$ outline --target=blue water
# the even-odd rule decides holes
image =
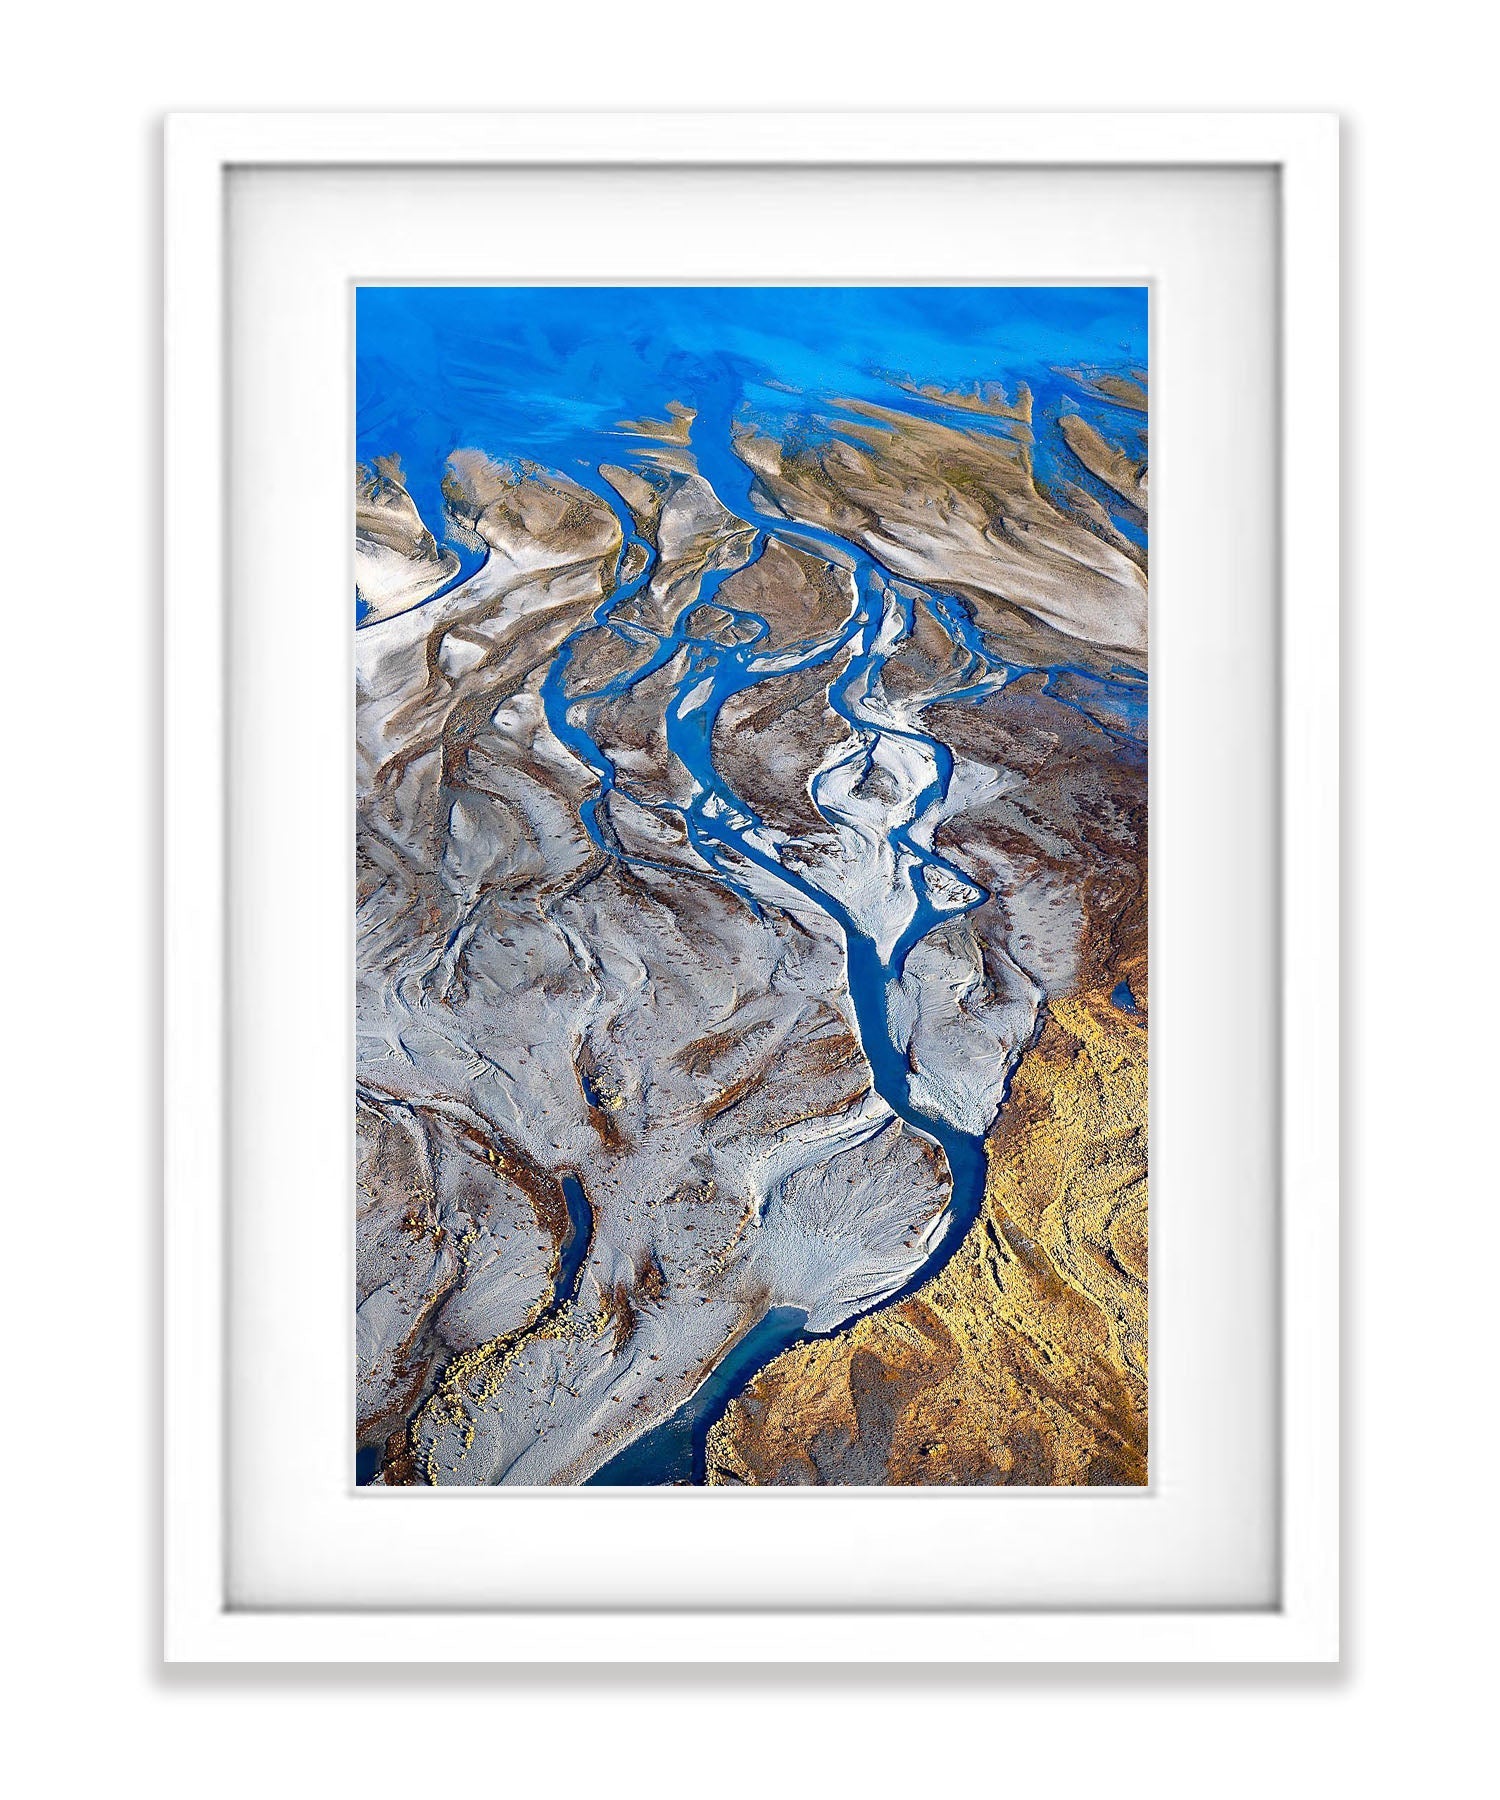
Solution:
[[[560,1178],[568,1213],[568,1228],[560,1247],[554,1306],[574,1299],[592,1241],[594,1219],[592,1210],[579,1179],[573,1173],[566,1173]]]
[[[450,288],[381,286],[356,290],[356,452],[361,462],[394,452],[401,456],[409,490],[430,530],[443,539],[442,471],[453,449],[478,446],[501,458],[526,458],[566,473],[628,458],[631,442],[620,420],[663,417],[669,399],[697,408],[705,384],[730,382],[746,417],[781,435],[823,438],[835,430],[837,398],[850,398],[927,413],[969,430],[1014,431],[1007,422],[969,411],[939,408],[902,390],[900,380],[957,390],[995,381],[1011,396],[1022,380],[1034,391],[1035,472],[1042,483],[1067,478],[1094,493],[1126,536],[1142,541],[1140,521],[1074,459],[1054,427],[1059,412],[1080,411],[1134,455],[1143,455],[1144,416],[1101,399],[1062,371],[1144,369],[1147,351],[1147,290],[1143,287],[1032,288]],[[479,561],[471,542],[450,538],[468,576]]]
[[[930,1279],[955,1251],[983,1202],[984,1140],[916,1107],[906,1055],[892,1037],[888,997],[913,947],[940,922],[989,898],[976,879],[917,842],[922,816],[946,797],[953,757],[941,741],[893,724],[881,703],[881,622],[894,612],[903,640],[924,608],[965,658],[945,701],[978,705],[1029,668],[999,661],[960,600],[893,574],[850,539],[762,512],[735,437],[746,426],[805,440],[837,435],[847,420],[837,401],[852,397],[941,415],[967,430],[1015,434],[1009,422],[911,397],[899,380],[957,389],[981,381],[1033,389],[1036,477],[1091,484],[1055,430],[1060,411],[1081,411],[1140,454],[1141,416],[1099,400],[1062,369],[1141,369],[1146,355],[1145,289],[360,289],[358,295],[358,455],[400,455],[409,491],[435,534],[445,522],[440,483],[448,454],[463,446],[557,470],[613,508],[623,538],[613,582],[588,622],[561,646],[541,691],[551,729],[595,774],[598,790],[580,806],[580,823],[603,854],[622,855],[608,824],[608,798],[622,778],[594,731],[599,709],[680,658],[684,669],[665,711],[667,745],[695,780],[693,798],[679,807],[631,797],[675,815],[706,865],[758,915],[768,883],[821,910],[842,935],[857,1026],[877,1092],[904,1123],[941,1147],[951,1174],[950,1218],[934,1252],[884,1306]],[[905,737],[931,758],[931,779],[891,834],[913,910],[904,931],[883,951],[850,911],[756,841],[761,820],[713,762],[714,727],[728,698],[768,678],[841,662],[828,702],[858,738],[867,774],[883,737]],[[753,562],[773,534],[848,573],[854,597],[843,626],[821,639],[768,651],[768,621],[717,598],[732,569],[711,570],[673,623],[657,631],[634,619],[630,603],[654,575],[654,554],[598,468],[631,461],[642,445],[619,421],[663,417],[670,400],[695,409],[690,451],[723,505],[752,529],[745,556]],[[703,1480],[703,1444],[714,1419],[767,1361],[806,1335],[804,1313],[776,1307],[733,1347],[684,1406],[597,1472],[595,1484],[634,1485]],[[1046,691],[1134,749],[1143,740],[1146,677],[1123,665],[1104,675],[1063,664],[1044,671]],[[634,653],[633,667],[591,690],[574,680],[575,653],[598,630],[613,632]],[[558,1300],[575,1294],[593,1230],[580,1183],[564,1176],[571,1226],[560,1260]],[[813,783],[812,803],[835,825],[839,802],[828,774]],[[1140,540],[1140,522],[1103,490],[1097,493],[1121,530]],[[478,561],[469,542],[456,542],[465,580]]]
[[[761,1368],[801,1339],[808,1314],[794,1307],[777,1307],[767,1312],[725,1355],[684,1404],[668,1418],[611,1459],[584,1484],[589,1486],[702,1485],[706,1471],[706,1444],[709,1431],[731,1401]]]

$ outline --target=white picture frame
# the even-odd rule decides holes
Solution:
[[[179,115],[168,121],[166,172],[166,662],[165,1653],[170,1661],[1313,1662],[1338,1658],[1338,508],[1338,123],[1328,115],[748,114],[677,114]],[[1281,1020],[1279,1110],[1279,1439],[1276,1603],[1264,1606],[954,1608],[875,1604],[863,1609],[351,1607],[235,1604],[230,1589],[227,1338],[230,1065],[227,969],[229,771],[226,725],[228,614],[226,195],[232,172],[260,168],[877,167],[1254,168],[1273,170],[1279,191],[1280,881]]]

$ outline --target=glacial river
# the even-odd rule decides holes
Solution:
[[[606,597],[587,626],[562,646],[543,684],[544,703],[553,732],[596,772],[601,791],[582,806],[580,820],[600,851],[620,855],[597,817],[619,774],[588,725],[590,704],[615,698],[675,662],[682,670],[665,710],[667,745],[693,778],[694,796],[677,813],[696,852],[758,913],[760,903],[742,875],[746,863],[821,910],[837,927],[845,943],[848,989],[876,1093],[907,1126],[939,1145],[951,1175],[951,1199],[936,1247],[907,1281],[876,1304],[893,1305],[937,1273],[953,1254],[981,1209],[986,1177],[985,1139],[914,1103],[912,1069],[891,1028],[890,1005],[912,949],[941,922],[978,907],[990,896],[973,878],[932,851],[924,825],[946,800],[954,762],[946,745],[894,717],[879,688],[885,662],[910,634],[915,607],[925,607],[963,656],[956,680],[931,694],[931,702],[979,704],[1025,669],[992,660],[960,603],[884,569],[858,545],[822,528],[767,513],[757,504],[751,469],[734,452],[733,415],[742,396],[728,384],[699,390],[692,442],[700,472],[728,511],[754,529],[753,562],[772,535],[853,574],[854,602],[841,630],[813,644],[772,652],[768,621],[716,598],[732,569],[709,571],[671,629],[654,635],[629,615],[628,601],[651,581],[655,555],[610,487],[596,476],[583,482],[614,509],[624,538],[618,567],[641,566]],[[883,737],[900,737],[926,776],[897,802],[886,823],[905,892],[892,896],[873,927],[836,895],[782,862],[755,807],[732,789],[713,757],[715,725],[728,698],[771,678],[840,665],[828,688],[828,702],[859,743],[860,777],[873,769]],[[735,1397],[772,1358],[811,1335],[801,1310],[778,1306],[734,1344],[682,1408],[602,1466],[591,1485],[654,1485],[703,1481],[707,1433]],[[655,638],[634,669],[595,689],[575,690],[567,679],[576,642],[598,628],[613,630],[638,651]],[[814,778],[811,799],[828,824],[856,832],[869,822],[842,807],[839,796],[860,786],[843,764]],[[711,638],[690,633],[688,621],[703,622],[707,608],[719,627]],[[1134,704],[1136,682],[1120,681],[1122,707]]]

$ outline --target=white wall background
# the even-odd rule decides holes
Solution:
[[[1399,14],[1314,0],[1266,0],[1246,11],[1189,3],[855,7],[826,0],[760,0],[744,7],[416,5],[265,0],[250,8],[80,3],[12,14],[5,42],[3,368],[5,874],[0,958],[10,1059],[2,1168],[9,1386],[5,1632],[8,1761],[22,1794],[95,1794],[136,1780],[160,1794],[322,1795],[358,1786],[512,1792],[555,1784],[621,1793],[1092,1792],[1159,1797],[1369,1790],[1448,1794],[1485,1748],[1493,1613],[1494,1305],[1493,1035],[1495,799],[1492,778],[1496,474],[1492,56],[1476,38],[1483,13],[1445,0]],[[1345,115],[1348,845],[1347,1658],[1339,1671],[559,1673],[164,1672],[157,1666],[155,868],[158,846],[159,115],[176,107],[480,107],[505,105],[1335,107]]]

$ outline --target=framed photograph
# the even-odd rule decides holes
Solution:
[[[167,132],[166,1656],[180,1661],[1328,1661],[1338,1657],[1337,122],[1320,115],[680,115],[177,115]]]

